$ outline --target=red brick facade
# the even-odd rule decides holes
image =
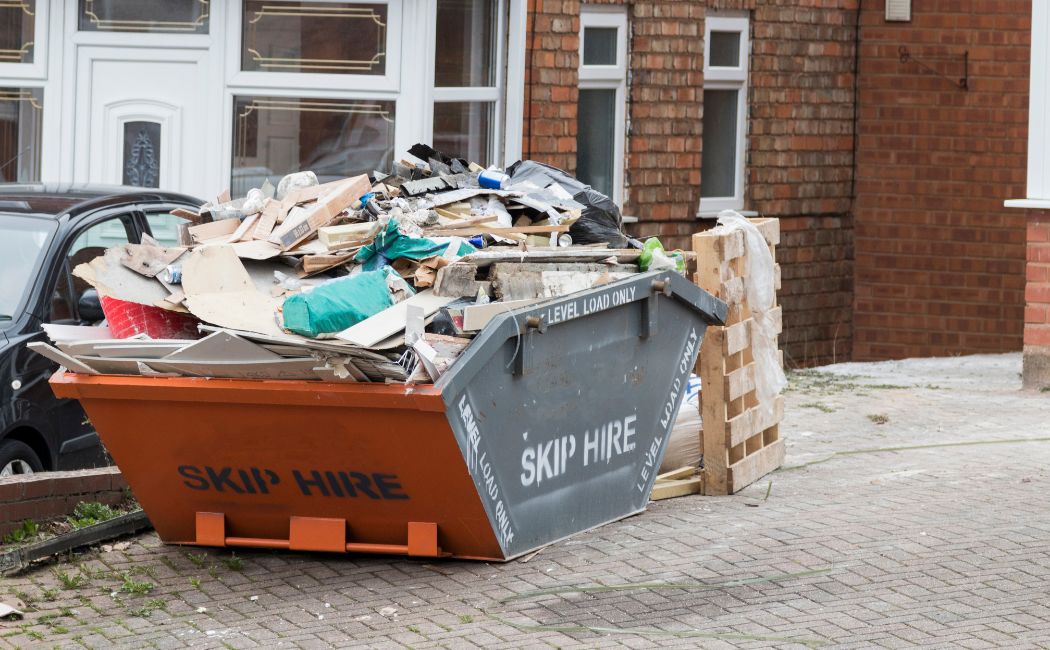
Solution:
[[[1026,301],[1024,316],[1024,359],[1023,378],[1025,387],[1038,388],[1050,387],[1050,214],[1042,212],[1030,214],[1027,226],[1027,265],[1025,297]]]
[[[1003,199],[1024,195],[1030,0],[965,3],[942,0],[914,4],[911,23],[885,23],[883,2],[868,2],[859,18],[856,0],[706,0],[602,0],[601,4],[627,4],[630,35],[624,213],[640,217],[632,232],[639,237],[659,235],[667,246],[688,246],[687,234],[711,226],[711,221],[697,219],[702,151],[704,19],[710,10],[748,10],[751,42],[745,209],[781,219],[784,333],[781,338],[789,363],[811,365],[836,361],[1013,350],[1021,347],[1024,269],[1024,214],[1001,207]],[[574,171],[580,2],[572,0],[532,0],[528,39],[524,155]],[[962,51],[970,52],[970,88],[965,92],[913,62],[901,63],[898,50],[903,44],[915,58],[951,76],[960,75]]]
[[[1030,1],[1012,0],[959,3],[952,0],[933,0],[914,4],[911,23],[885,23],[881,3],[865,3],[861,34],[860,105],[857,196],[854,208],[856,262],[853,358],[860,360],[1019,350],[1023,320],[1025,212],[1002,207],[1004,199],[1025,197]],[[960,89],[952,82],[963,75],[963,52],[969,51],[969,89]],[[906,47],[915,61],[900,62],[899,47]],[[939,71],[946,79],[922,68],[919,61]]]

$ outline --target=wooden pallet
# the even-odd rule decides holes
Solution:
[[[701,399],[704,494],[715,495],[733,494],[784,464],[784,446],[779,434],[779,425],[784,413],[784,396],[777,396],[771,404],[759,404],[755,386],[755,368],[751,340],[754,323],[744,290],[747,265],[743,231],[723,233],[715,229],[693,235],[692,241],[697,263],[696,284],[725,301],[729,307],[726,325],[708,327],[701,346],[697,371],[701,378]],[[761,232],[775,257],[775,248],[779,241],[779,221],[775,219],[751,219]],[[777,304],[772,312],[778,334],[781,330],[781,308]],[[780,290],[780,268],[774,264],[774,287]]]

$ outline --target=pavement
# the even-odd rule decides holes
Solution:
[[[691,496],[655,503],[643,514],[572,537],[528,559],[505,564],[193,549],[162,545],[152,532],[50,563],[0,583],[0,602],[25,604],[24,621],[0,621],[0,647],[198,648],[533,648],[678,647],[687,648],[924,647],[947,648],[1050,648],[1050,509],[1047,498],[1050,461],[1050,394],[1021,391],[1019,353],[876,363],[847,363],[793,374],[782,431],[788,449],[785,467],[730,498]]]

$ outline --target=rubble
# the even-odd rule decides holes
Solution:
[[[36,344],[33,349],[75,372],[99,374],[426,383],[437,380],[494,315],[627,277],[643,268],[673,268],[684,273],[685,254],[627,239],[615,203],[562,171],[527,160],[505,171],[454,158],[421,143],[408,151],[420,161],[400,160],[389,174],[380,171],[321,184],[310,170],[294,173],[233,199],[226,193],[195,211],[179,209],[171,213],[182,220],[178,246],[165,246],[147,237],[140,243],[115,247],[73,272],[97,290],[110,328],[45,326],[54,345]],[[197,328],[167,318],[175,313]]]

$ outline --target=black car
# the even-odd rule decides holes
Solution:
[[[84,325],[98,323],[103,317],[97,294],[84,281],[71,275],[74,267],[103,253],[106,247],[126,242],[139,243],[143,233],[149,233],[162,242],[173,243],[176,219],[168,214],[174,208],[196,208],[201,202],[189,196],[143,188],[89,185],[24,185],[0,184],[0,476],[50,470],[79,469],[107,464],[106,455],[77,400],[55,398],[47,382],[58,366],[25,348],[28,343],[45,339],[41,323]]]

